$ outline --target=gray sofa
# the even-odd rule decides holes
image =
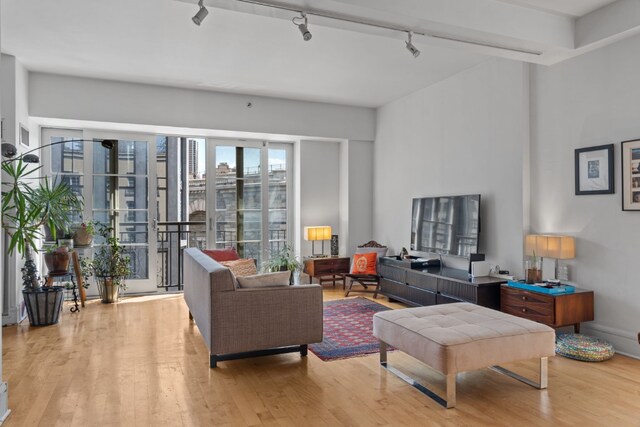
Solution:
[[[235,278],[228,268],[220,264],[196,248],[187,248],[184,254],[184,297],[189,309],[190,316],[195,322],[209,350],[211,368],[216,367],[218,361],[298,351],[305,357],[307,353],[307,344],[321,342],[323,337],[323,317],[322,288],[318,285],[300,285],[279,287],[242,289],[237,287]]]

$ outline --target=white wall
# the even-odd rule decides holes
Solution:
[[[340,256],[353,256],[358,245],[368,242],[373,238],[373,156],[374,144],[368,141],[349,140],[340,143],[340,162],[339,166],[340,180],[340,219],[339,252]]]
[[[439,195],[480,193],[482,197],[482,225],[480,251],[486,254],[487,259],[517,273],[522,269],[522,235],[524,227],[523,171],[529,141],[528,126],[528,69],[526,65],[506,60],[490,60],[479,65],[382,107],[378,111],[374,174],[374,237],[379,242],[389,245],[392,253],[398,253],[402,247],[410,248],[410,222],[412,198]]]
[[[358,246],[373,239],[373,188],[374,170],[373,166],[374,152],[374,144],[366,141],[356,141],[350,140],[348,144],[348,166],[345,170],[348,174],[348,237],[344,254],[353,254]]]
[[[299,231],[301,237],[300,246],[300,252],[302,256],[310,256],[312,252],[312,242],[304,240],[304,226],[321,226],[326,225],[331,226],[333,234],[341,235],[340,220],[340,181],[339,170],[340,144],[335,142],[305,140],[300,142],[300,191],[298,199],[300,216]],[[330,241],[324,241],[324,254],[330,254]],[[321,253],[322,242],[315,242],[315,253]]]
[[[296,135],[314,137],[349,138],[374,141],[375,119],[375,109],[243,95],[208,91],[204,91],[38,73],[30,73],[30,115],[36,117],[150,125],[202,129],[211,129]],[[247,102],[252,102],[252,108],[247,108]]]
[[[3,54],[0,69],[0,84],[2,88],[2,107],[5,129],[4,140],[15,145],[20,154],[30,149],[20,144],[20,124],[29,129],[31,124],[28,113],[28,73],[24,66],[13,56]],[[23,298],[21,292],[22,288],[21,269],[23,265],[22,257],[16,252],[8,258],[6,266],[10,266],[2,277],[5,281],[8,310],[3,316],[3,324],[16,324],[24,318],[21,308]],[[36,144],[32,140],[32,145]]]
[[[8,387],[7,383],[3,381],[4,377],[2,366],[2,337],[0,333],[0,422],[4,421],[9,414],[8,403]],[[4,91],[0,83],[0,111],[4,111],[3,103],[4,97]],[[0,279],[0,307],[2,307],[4,290],[3,280]],[[4,277],[4,269],[7,267],[4,265],[2,257],[0,257],[0,278]],[[0,233],[0,247],[2,247],[4,237],[4,233]],[[0,71],[2,66],[3,61],[0,58]],[[0,177],[0,185],[2,181]],[[0,41],[0,47],[1,45],[1,39]]]
[[[622,212],[621,207],[620,141],[640,138],[640,37],[634,37],[548,68],[539,66],[534,67],[532,73],[531,208],[531,227],[534,232],[568,233],[576,237],[576,259],[571,262],[571,279],[579,286],[595,291],[595,321],[584,324],[585,332],[600,336],[613,342],[617,350],[640,356],[637,334],[640,330],[640,294],[638,260],[640,249],[640,212]],[[608,195],[574,196],[574,149],[602,144],[615,143],[615,182],[616,194]]]

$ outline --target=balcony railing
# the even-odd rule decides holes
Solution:
[[[157,224],[158,254],[158,288],[165,288],[167,291],[171,288],[183,289],[183,253],[185,248],[190,247],[198,247],[202,249],[206,247],[206,222],[202,221],[177,222],[160,222]]]
[[[184,249],[191,247],[206,248],[206,221],[193,221],[183,222],[177,221],[175,222],[161,222],[157,224],[158,254],[158,288],[164,288],[168,290],[172,288],[183,290],[183,259]],[[269,253],[274,254],[280,251],[287,242],[287,235],[286,230],[269,230]],[[236,239],[237,235],[236,231],[217,231],[216,236],[216,247],[227,247],[232,246],[237,247],[238,243]],[[261,261],[258,254],[250,255]]]

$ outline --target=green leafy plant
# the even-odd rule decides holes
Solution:
[[[131,275],[130,258],[126,253],[126,247],[120,243],[119,239],[115,237],[113,228],[102,224],[97,224],[97,233],[105,239],[105,243],[98,248],[92,259],[83,256],[80,262],[80,266],[83,278],[87,284],[90,277],[94,276],[98,278],[111,278],[114,285],[118,286],[122,289],[126,289],[126,277]]]
[[[92,219],[88,219],[90,220],[83,220],[83,221],[78,227],[84,230],[87,234],[91,236],[95,236],[96,232],[96,227],[100,224]]]
[[[289,244],[285,244],[279,251],[271,255],[269,260],[264,262],[262,266],[264,272],[274,272],[288,270],[292,272],[301,271],[303,267],[302,263],[298,260],[294,254],[293,249]]]
[[[8,251],[10,255],[17,250],[25,259],[25,268],[23,268],[23,283],[26,288],[37,288],[41,286],[33,258],[37,250],[36,241],[43,236],[41,229],[43,225],[48,225],[55,239],[56,229],[67,232],[71,224],[73,213],[82,209],[83,203],[67,184],[56,179],[52,182],[46,177],[37,181],[37,185],[31,185],[36,177],[36,173],[40,168],[31,168],[20,159],[2,162],[2,170],[8,179],[3,182],[2,209],[2,226],[7,232],[10,237]]]
[[[85,221],[80,225],[85,228],[86,232],[91,235],[95,235],[97,222],[96,222],[91,219]]]

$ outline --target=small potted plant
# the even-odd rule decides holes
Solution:
[[[130,258],[126,253],[126,249],[115,236],[113,228],[102,224],[98,225],[98,234],[105,239],[105,243],[97,249],[92,259],[86,258],[82,258],[80,262],[81,271],[86,285],[91,276],[95,277],[99,292],[103,303],[113,303],[118,301],[120,290],[126,290],[126,279],[131,273]]]
[[[262,266],[265,272],[291,271],[291,282],[295,283],[294,276],[299,276],[299,275],[303,268],[302,264],[296,257],[291,246],[289,244],[285,244],[279,251],[274,254],[272,254],[269,260],[264,262]]]
[[[84,220],[81,224],[77,225],[73,228],[73,239],[74,247],[86,247],[91,246],[94,236],[96,232],[96,223],[92,219],[88,220]]]
[[[70,254],[68,246],[49,246],[44,248],[44,260],[48,270],[50,274],[58,274],[65,273],[68,271],[70,260]]]

